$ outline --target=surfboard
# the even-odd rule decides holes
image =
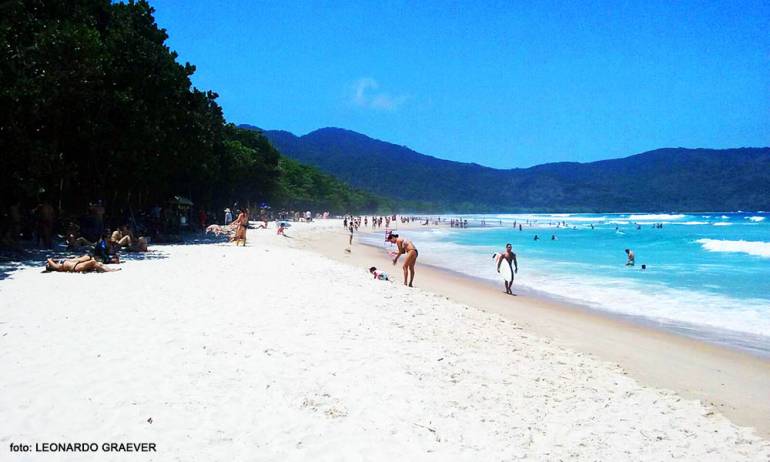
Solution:
[[[503,260],[500,265],[500,272],[498,273],[503,280],[510,283],[513,279],[513,275],[512,270],[510,265],[507,261]],[[493,257],[494,267],[497,272],[497,258],[502,254],[496,253]]]

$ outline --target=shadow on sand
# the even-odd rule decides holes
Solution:
[[[80,250],[69,250],[64,243],[57,241],[53,249],[41,249],[30,246],[23,246],[11,249],[5,248],[0,248],[0,282],[10,277],[16,272],[25,268],[36,267],[42,271],[47,258],[58,259],[72,258],[92,253],[93,248],[85,247]],[[192,245],[213,244],[226,242],[226,238],[199,234],[190,234],[183,236],[183,241],[168,243],[151,244],[148,252],[134,252],[120,251],[120,257],[121,261],[132,261],[155,260],[168,258],[168,253],[163,251],[164,247],[175,245]]]

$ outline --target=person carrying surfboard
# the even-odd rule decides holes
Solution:
[[[386,236],[386,241],[396,245],[398,250],[392,262],[394,266],[396,265],[398,260],[402,254],[406,254],[405,260],[403,265],[404,281],[404,285],[412,286],[415,270],[415,265],[418,255],[418,251],[412,242],[403,238],[400,238],[399,235],[391,232]]]
[[[512,295],[511,287],[514,279],[514,275],[518,270],[518,266],[516,254],[512,252],[512,245],[507,242],[504,253],[498,254],[497,259],[497,272],[501,273],[501,265],[503,261],[506,261],[510,275],[510,280],[504,278],[505,292]],[[515,268],[510,268],[512,263]]]

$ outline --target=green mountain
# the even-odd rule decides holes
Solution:
[[[351,187],[333,176],[322,172],[316,167],[306,165],[281,155],[278,163],[280,175],[271,198],[274,207],[297,210],[328,211],[335,213],[392,213],[394,201],[379,197],[369,192]]]
[[[472,163],[453,162],[418,153],[406,147],[374,139],[352,131],[336,128],[324,128],[299,137],[285,131],[264,131],[264,135],[284,155],[319,168],[356,187],[399,200],[422,202],[424,206],[440,210],[457,212],[510,211],[562,211],[566,212],[633,211],[770,210],[770,148],[706,149],[664,148],[623,158],[586,163],[561,162],[516,169],[495,169]]]

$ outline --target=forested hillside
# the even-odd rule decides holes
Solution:
[[[53,204],[59,212],[82,212],[90,201],[103,201],[108,213],[129,207],[136,210],[164,203],[174,195],[186,196],[202,208],[217,208],[237,201],[243,204],[267,202],[286,207],[313,206],[339,213],[374,210],[386,203],[371,194],[356,191],[318,171],[283,159],[262,134],[237,128],[225,120],[215,92],[194,88],[190,82],[196,66],[178,63],[176,54],[166,46],[167,33],[155,23],[152,7],[145,1],[114,3],[108,0],[15,0],[3,2],[0,11],[0,113],[0,208],[7,219],[7,209],[28,210],[43,201]]]
[[[551,163],[524,169],[500,170],[469,163],[452,162],[421,154],[405,147],[377,140],[355,132],[334,128],[325,128],[300,137],[284,131],[266,131],[265,135],[287,156],[316,166],[355,186],[389,197],[430,203],[433,209],[459,212],[478,211],[576,211],[751,210],[770,210],[770,148],[747,148],[718,150],[673,148],[656,150],[625,158],[586,163]]]

